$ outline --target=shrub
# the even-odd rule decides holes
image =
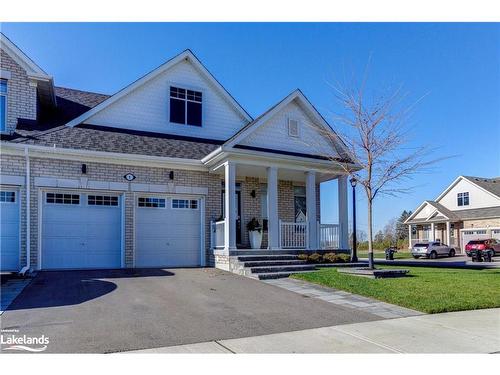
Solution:
[[[350,262],[350,255],[348,254],[337,254],[338,262],[342,263],[346,263]]]
[[[311,263],[321,263],[322,261],[322,257],[321,255],[317,253],[312,253],[314,254],[309,255],[308,260]]]
[[[299,260],[303,260],[307,261],[309,257],[309,255],[305,253],[300,253],[302,254],[298,254],[298,258]]]
[[[252,218],[250,222],[247,223],[247,230],[250,231],[257,231],[260,233],[262,228],[258,220],[254,217],[255,218]]]
[[[335,253],[331,252],[332,253],[327,253],[323,255],[323,261],[326,263],[336,263],[338,259],[337,260],[337,255]]]

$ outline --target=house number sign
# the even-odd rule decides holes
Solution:
[[[124,175],[124,178],[128,181],[132,181],[137,177],[131,173],[126,173],[128,174]]]

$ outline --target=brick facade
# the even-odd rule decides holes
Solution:
[[[82,162],[78,161],[34,157],[30,157],[31,185],[31,264],[35,269],[38,265],[39,231],[39,200],[43,187],[35,186],[35,178],[40,177],[46,177],[78,180],[83,177],[88,180],[121,183],[125,182],[123,176],[128,173],[133,173],[136,177],[133,184],[144,184],[167,185],[173,183],[169,178],[170,169],[91,162],[86,162],[87,172],[84,176],[81,171]],[[221,177],[207,172],[176,169],[174,175],[173,186],[208,188],[208,193],[205,199],[205,240],[207,255],[207,265],[214,265],[214,257],[210,250],[210,222],[218,219],[221,215]],[[258,178],[247,177],[241,182],[242,224],[242,243],[243,247],[249,247],[248,232],[246,228],[247,223],[255,216],[261,220],[260,191],[260,183]],[[133,267],[134,255],[134,210],[136,198],[138,193],[133,191],[130,182],[128,190],[123,192],[125,205],[124,210],[125,226],[125,267]],[[286,221],[294,221],[293,182],[280,180],[278,184],[278,199],[279,219]],[[5,175],[25,176],[25,158],[21,156],[2,155],[0,159],[0,174]],[[21,218],[21,266],[26,265],[26,186],[20,186]],[[251,190],[256,190],[256,198],[251,197]],[[264,242],[263,247],[267,246]]]
[[[25,70],[18,65],[5,51],[1,50],[0,61],[0,68],[5,71],[9,72],[11,76],[7,83],[8,87],[7,92],[7,115],[6,132],[12,133],[16,127],[18,118],[36,120],[37,116],[37,95],[36,84],[30,82]]]

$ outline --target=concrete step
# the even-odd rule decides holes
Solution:
[[[259,256],[251,255],[239,256],[237,257],[238,261],[243,262],[261,261],[265,261],[292,260],[297,260],[299,256],[295,255],[291,255],[289,254],[287,255],[257,255]]]
[[[254,267],[250,268],[252,274],[261,273],[287,272],[302,271],[313,271],[317,268],[313,265],[290,265],[288,266],[274,266]]]
[[[312,271],[286,271],[282,272],[278,272],[262,273],[254,274],[250,275],[250,277],[255,278],[261,280],[271,279],[286,278],[293,274],[297,274],[310,272]]]
[[[306,264],[306,260],[300,260],[296,259],[298,260],[272,260],[256,261],[244,262],[243,265],[245,267],[251,267],[270,266],[278,266],[297,265],[301,265]]]

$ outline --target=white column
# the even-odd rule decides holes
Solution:
[[[348,230],[348,204],[347,181],[347,176],[343,176],[338,178],[338,213],[340,229],[340,233],[339,244],[341,249],[349,249]]]
[[[435,224],[433,223],[431,223],[431,231],[429,240],[431,241],[435,241]]]
[[[226,252],[236,249],[236,219],[235,215],[236,211],[236,202],[235,181],[236,167],[233,162],[228,161],[225,165],[225,193],[224,197],[225,213],[224,236],[224,248]]]
[[[451,242],[451,226],[449,221],[447,221],[446,224],[447,240],[447,245],[450,246]]]
[[[279,238],[279,229],[278,206],[278,171],[276,167],[269,167],[267,170],[267,198],[268,220],[268,249],[280,249]]]
[[[410,250],[412,246],[411,240],[412,242],[412,224],[409,224],[408,227],[408,240],[409,244],[408,247]]]
[[[316,177],[315,172],[309,170],[306,174],[306,210],[308,229],[308,235],[309,239],[308,248],[313,250],[318,249],[317,233],[317,229],[316,194]]]

